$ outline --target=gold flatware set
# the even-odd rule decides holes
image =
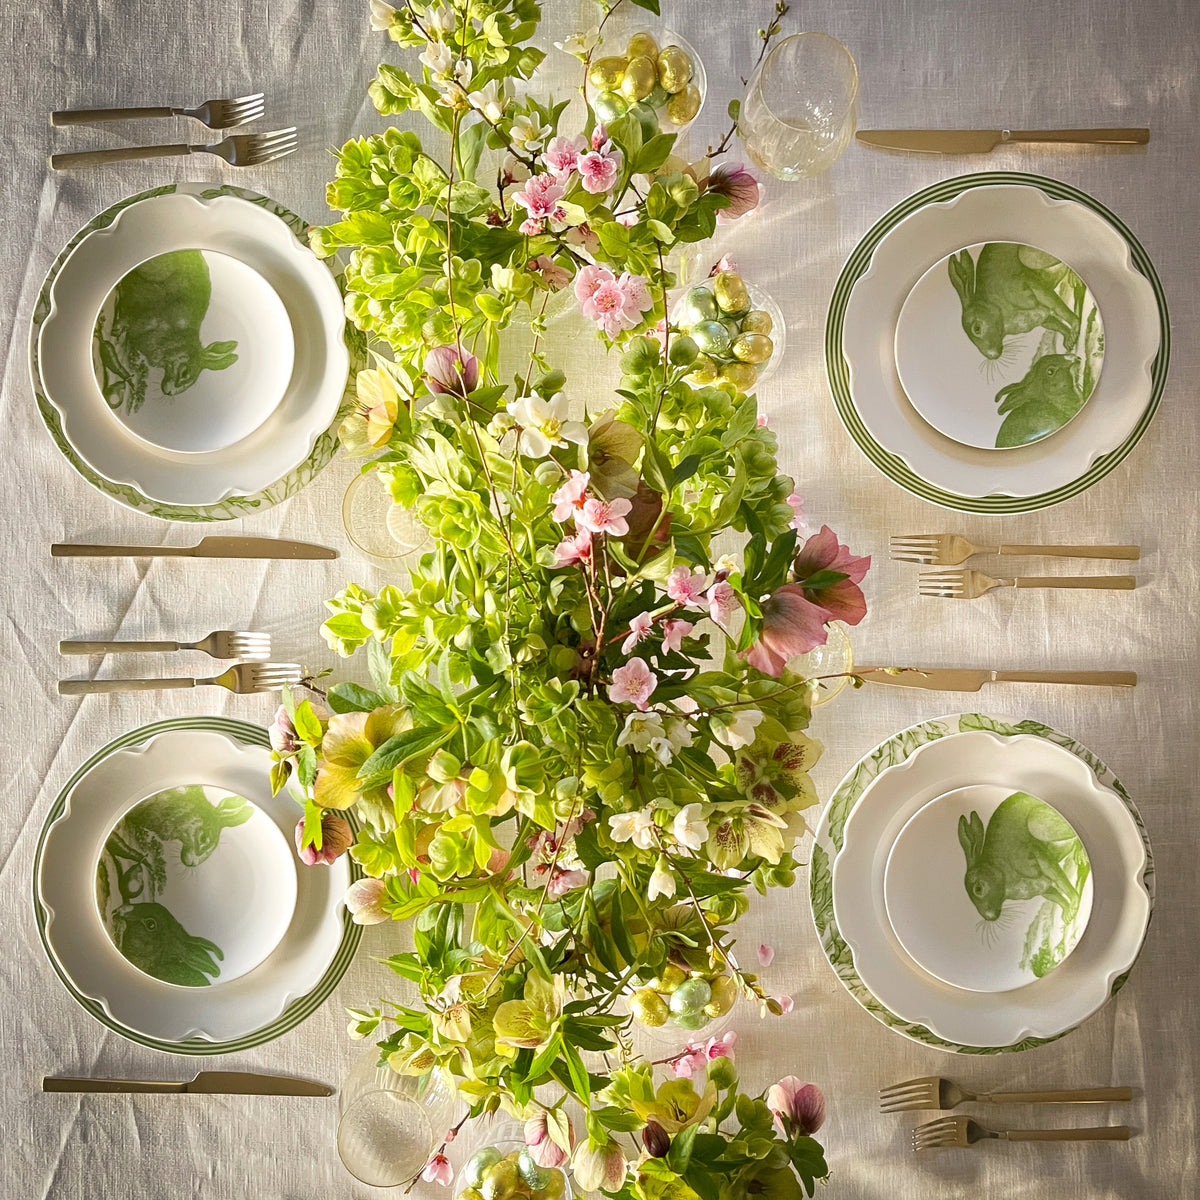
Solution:
[[[1000,146],[1017,143],[1036,144],[1115,145],[1119,146],[1144,145],[1149,142],[1150,131],[1147,127],[1044,130],[1016,130],[906,129],[884,130],[859,130],[855,138],[860,144],[876,148],[924,153],[949,154],[969,154],[988,153]]]
[[[50,1093],[199,1094],[204,1095],[267,1095],[321,1097],[334,1095],[335,1089],[328,1085],[300,1078],[259,1073],[223,1071],[201,1071],[188,1081],[142,1080],[47,1076],[42,1079],[42,1091]]]

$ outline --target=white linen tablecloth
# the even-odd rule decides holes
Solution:
[[[1194,245],[1199,216],[1200,6],[1189,0],[809,0],[788,17],[789,29],[825,29],[848,44],[860,65],[862,127],[1150,125],[1154,137],[1146,152],[1007,148],[987,158],[939,159],[851,148],[827,175],[791,186],[768,181],[760,213],[722,231],[717,245],[778,300],[788,321],[787,361],[760,396],[814,525],[827,520],[856,552],[876,555],[866,586],[872,611],[853,636],[859,661],[1009,667],[1136,668],[1142,681],[1134,692],[999,686],[976,697],[868,688],[817,712],[812,731],[829,746],[816,774],[824,797],[858,757],[899,727],[962,707],[1043,721],[1083,741],[1122,778],[1144,815],[1158,860],[1158,906],[1143,956],[1119,999],[1061,1042],[1015,1056],[954,1057],[913,1045],[874,1021],[846,995],[820,954],[803,884],[755,905],[743,928],[747,957],[762,940],[778,951],[767,980],[796,999],[789,1018],[739,1023],[738,1066],[751,1087],[792,1072],[825,1088],[832,1196],[863,1200],[948,1196],[1173,1198],[1197,1194],[1196,1067],[1200,1050],[1195,791],[1200,772],[1196,627],[1200,412],[1195,392],[1200,291]],[[272,702],[215,691],[60,700],[54,680],[73,671],[55,652],[60,637],[193,637],[224,626],[270,630],[278,658],[332,665],[318,632],[323,600],[350,578],[378,587],[386,575],[354,554],[342,534],[338,502],[354,468],[339,461],[289,504],[222,529],[326,541],[344,552],[333,564],[51,560],[52,540],[185,543],[201,532],[126,511],[91,489],[59,455],[36,414],[27,377],[26,344],[33,300],[52,258],[78,227],[115,200],[167,180],[239,181],[320,222],[331,146],[383,125],[364,97],[378,60],[404,53],[368,29],[365,0],[11,1],[0,8],[0,153],[5,179],[0,261],[0,340],[6,349],[2,404],[7,460],[0,474],[5,820],[0,855],[0,896],[11,941],[0,963],[0,1039],[4,1060],[0,1194],[6,1198],[199,1195],[207,1198],[369,1196],[344,1173],[334,1149],[336,1100],[43,1096],[43,1072],[186,1078],[204,1062],[167,1058],[124,1041],[78,1009],[43,958],[29,904],[32,854],[46,812],[76,765],[117,734],[163,716],[216,712],[266,723]],[[905,494],[866,463],[838,422],[823,379],[822,340],[826,304],[843,259],[878,216],[908,194],[943,177],[993,167],[1052,174],[1099,197],[1136,232],[1160,270],[1174,321],[1172,374],[1158,418],[1130,458],[1088,493],[1046,512],[1003,519],[947,514]],[[996,1113],[1013,1124],[1128,1120],[1140,1133],[1129,1145],[988,1145],[915,1162],[906,1142],[917,1117],[879,1116],[874,1095],[881,1084],[935,1071],[989,1088],[1133,1083],[1146,1097],[1125,1108]],[[914,569],[886,561],[887,535],[940,529],[998,541],[1137,541],[1143,548],[1135,594],[1008,593],[958,605],[916,599]],[[51,108],[119,103],[188,103],[262,88],[269,94],[265,128],[299,124],[304,150],[280,164],[240,174],[208,158],[140,163],[57,176],[45,166],[49,152],[200,134],[184,121],[51,131]],[[272,1069],[338,1082],[360,1048],[345,1039],[343,1005],[373,1002],[394,980],[372,961],[401,931],[373,929],[330,1003],[280,1041],[211,1066]],[[725,101],[748,69],[768,5],[665,0],[665,19],[704,54],[711,99],[692,135],[693,149],[720,136]],[[578,0],[548,0],[543,45],[595,18]],[[556,352],[594,405],[604,392],[580,366],[601,360],[572,336]],[[564,95],[568,61],[551,49],[552,75]]]

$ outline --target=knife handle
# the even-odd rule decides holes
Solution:
[[[993,673],[994,682],[1012,682],[1091,685],[1096,686],[1127,687],[1136,686],[1137,676],[1135,672],[1117,671],[1062,671],[1058,670],[1042,671],[1008,671],[1000,670]]]
[[[59,646],[59,653],[63,655],[98,655],[112,653],[135,652],[172,652],[181,648],[177,642],[163,641],[60,641]]]
[[[1151,131],[1147,128],[1112,128],[1045,130],[1006,130],[1003,138],[1005,142],[1028,142],[1090,144],[1148,144]]]
[[[43,1092],[150,1093],[185,1093],[188,1083],[175,1081],[150,1081],[92,1078],[53,1077],[48,1076],[43,1078],[42,1087]]]
[[[1136,578],[1132,576],[1053,576],[1051,577],[1018,577],[1014,579],[1014,586],[1018,588],[1062,588],[1112,590],[1133,590],[1136,586]]]
[[[136,692],[165,689],[191,689],[197,685],[197,680],[190,678],[153,678],[147,679],[62,680],[58,681],[58,693],[63,696],[108,693],[119,693]]]
[[[113,557],[190,556],[193,552],[193,547],[161,546],[130,546],[66,543],[55,543],[50,546],[51,555],[55,557]]]
[[[1063,545],[1051,546],[1047,545],[1003,544],[998,547],[998,555],[1015,556],[1046,556],[1106,559],[1137,560],[1140,555],[1140,547],[1132,545],[1090,546],[1086,545]]]

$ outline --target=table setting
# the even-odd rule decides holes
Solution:
[[[1187,800],[1197,771],[1195,409],[1187,400],[1200,292],[1179,246],[1200,216],[1193,183],[1200,18],[1181,0],[1053,13],[1021,0],[956,10],[764,3],[759,11],[663,0],[409,0],[297,9],[186,1],[171,12],[26,10],[10,18],[10,237],[3,253],[4,405],[16,454],[3,479],[11,834],[0,877],[15,942],[0,973],[12,1148],[2,1167],[6,1195],[414,1195],[462,1200],[737,1200],[749,1196],[1172,1196],[1194,1190],[1196,974]]]

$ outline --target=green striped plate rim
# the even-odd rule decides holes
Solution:
[[[1167,377],[1170,354],[1170,324],[1162,284],[1144,248],[1125,224],[1101,202],[1071,185],[1043,176],[1020,172],[982,172],[947,179],[915,193],[890,210],[868,231],[844,265],[831,299],[825,334],[826,371],[835,407],[848,432],[867,458],[886,476],[912,494],[943,507],[968,512],[1002,514],[1032,511],[1058,504],[1086,490],[1113,470],[1141,439],[1156,412]],[[1152,366],[1151,398],[1134,429],[1117,448],[1097,459],[1081,476],[1057,488],[1030,496],[991,495],[973,498],[946,491],[921,478],[901,458],[889,452],[872,437],[861,420],[851,394],[849,366],[843,354],[842,337],[846,306],[854,285],[866,271],[879,241],[901,221],[927,205],[947,201],[973,188],[999,185],[1033,186],[1052,198],[1073,201],[1085,206],[1109,222],[1127,242],[1135,268],[1146,277],[1154,292],[1160,321],[1160,348]]]
[[[180,192],[208,199],[228,195],[256,205],[280,218],[299,240],[306,242],[310,226],[305,220],[271,198],[235,185],[169,184],[132,195],[108,207],[79,230],[58,255],[47,273],[36,300],[30,329],[28,362],[32,387],[39,413],[60,452],[87,482],[122,505],[165,520],[199,523],[240,518],[265,510],[297,493],[331,461],[338,449],[337,431],[341,420],[356,402],[356,375],[367,363],[365,336],[347,321],[344,336],[351,366],[336,417],[327,430],[320,434],[307,458],[279,480],[255,493],[234,495],[216,503],[204,505],[178,505],[150,499],[132,485],[110,481],[85,462],[66,438],[60,414],[47,398],[38,360],[38,338],[50,309],[50,292],[68,256],[87,235],[111,225],[118,215],[128,207],[145,199]]]
[[[39,882],[45,841],[52,825],[63,812],[70,794],[79,781],[100,763],[119,750],[142,744],[161,733],[182,730],[217,732],[245,745],[269,747],[268,731],[257,725],[218,717],[186,717],[152,723],[126,733],[101,748],[79,767],[59,794],[43,826],[36,849],[33,876],[33,906],[39,935],[51,965],[75,1000],[97,1020],[134,1043],[169,1053],[192,1056],[224,1054],[245,1050],[273,1040],[300,1024],[327,1000],[347,970],[362,937],[363,927],[354,924],[348,911],[343,913],[343,936],[337,951],[318,984],[309,992],[293,1001],[273,1022],[239,1037],[219,1042],[196,1038],[179,1041],[150,1037],[114,1021],[95,1000],[81,993],[59,964],[49,944],[46,931],[48,914],[39,897]],[[361,870],[351,862],[351,879],[362,878]]]
[[[918,723],[891,736],[858,761],[834,791],[815,828],[809,868],[810,909],[824,955],[845,988],[861,1007],[883,1024],[915,1042],[956,1053],[982,1055],[1017,1052],[1058,1040],[1077,1025],[1048,1037],[1030,1037],[1009,1045],[985,1047],[962,1045],[945,1040],[923,1024],[899,1017],[872,995],[856,970],[851,950],[840,934],[833,906],[832,870],[843,845],[846,821],[866,789],[882,772],[907,760],[920,746],[959,733],[983,730],[1002,737],[1037,736],[1054,743],[1084,761],[1100,784],[1115,792],[1137,826],[1147,856],[1141,880],[1149,898],[1152,915],[1156,892],[1154,856],[1143,820],[1126,789],[1106,765],[1080,743],[1042,723],[1030,720],[1014,722],[977,713],[965,713]],[[1124,986],[1133,965],[1112,981],[1109,1000]]]

